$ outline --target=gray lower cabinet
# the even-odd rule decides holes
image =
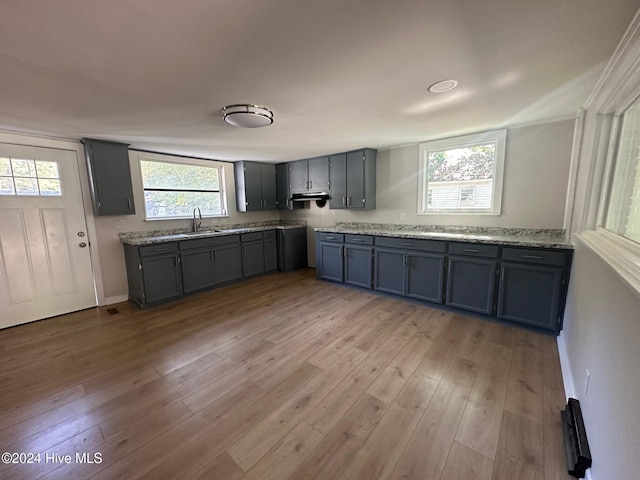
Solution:
[[[263,232],[263,239],[264,261],[264,272],[270,272],[274,271],[278,269],[278,251],[276,231],[274,230]]]
[[[509,248],[504,248],[502,252],[497,317],[503,319],[508,320],[552,331],[557,331],[561,328],[562,310],[564,303],[564,294],[571,256],[571,252]]]
[[[234,282],[242,279],[243,274],[241,250],[239,242],[234,244],[228,244],[215,247],[213,251],[215,263],[216,279],[216,285]]]
[[[241,235],[242,249],[242,261],[244,277],[250,277],[264,273],[265,269],[265,259],[262,232],[255,232]]]
[[[278,255],[277,253],[278,270],[285,272],[289,272],[298,269],[308,267],[307,244],[307,227],[299,227],[297,228],[278,229],[277,233]]]
[[[497,262],[493,260],[451,256],[449,260],[446,301],[445,305],[488,315],[493,315],[494,296],[496,280]]]
[[[318,233],[316,236],[316,271],[317,277],[327,280],[339,282],[344,282],[344,264],[343,260],[344,250],[344,235],[340,234],[330,234]]]
[[[132,301],[141,306],[165,301],[183,295],[181,265],[178,244],[174,242],[156,245],[138,246],[125,245],[125,256],[129,289],[129,296]]]
[[[385,237],[375,237],[375,275],[374,288],[380,291],[435,303],[442,303],[446,242],[441,242],[429,240]]]
[[[408,253],[406,257],[407,263],[405,267],[405,296],[419,300],[422,300],[434,303],[443,303],[443,296],[445,255],[439,254],[414,253]]]
[[[186,240],[179,242],[179,246],[181,254],[183,285],[184,293],[190,293],[233,281],[242,279],[242,264],[240,256],[240,246],[238,234],[228,236]]]
[[[379,291],[399,295],[404,295],[405,291],[405,251],[393,249],[375,248],[375,267],[374,288]]]
[[[355,245],[347,243],[344,246],[344,282],[352,285],[370,289],[372,288],[373,266],[373,247],[364,245]],[[349,242],[349,237],[356,237],[348,235],[345,241]]]

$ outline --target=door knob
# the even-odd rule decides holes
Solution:
[[[79,243],[79,245],[81,248],[85,248],[87,245],[88,244],[84,242],[80,242],[82,243]]]

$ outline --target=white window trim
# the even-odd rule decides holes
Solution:
[[[637,14],[618,46],[604,72],[586,103],[585,112],[595,123],[596,117],[600,117],[590,145],[579,145],[580,153],[580,168],[589,168],[591,176],[584,201],[588,203],[582,218],[578,220],[576,238],[608,264],[612,270],[640,297],[640,244],[603,228],[612,178],[619,137],[619,129],[621,117],[627,109],[640,95],[640,64],[637,60],[640,49],[640,14]],[[586,122],[584,113],[580,122]]]
[[[222,163],[211,160],[202,160],[193,158],[147,153],[137,153],[137,166],[140,189],[142,193],[143,203],[144,221],[152,222],[157,221],[164,221],[192,219],[192,216],[149,217],[147,217],[146,205],[144,205],[144,184],[141,172],[141,161],[147,161],[209,167],[217,168],[219,172],[220,188],[220,197],[222,214],[217,215],[207,214],[203,214],[201,218],[225,218],[229,216],[227,205],[227,195],[225,175],[225,169]]]
[[[501,210],[504,170],[507,129],[502,129],[432,141],[419,144],[419,163],[417,215],[489,215],[500,216]],[[427,183],[427,156],[429,152],[472,146],[492,142],[496,142],[496,159],[493,182],[492,201],[492,208],[488,209],[471,208],[463,209],[459,208],[443,209],[427,209],[426,187]]]

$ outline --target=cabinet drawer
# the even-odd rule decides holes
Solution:
[[[171,243],[166,243],[144,246],[139,248],[139,253],[141,257],[144,257],[154,255],[166,254],[176,252],[178,251],[178,244],[175,242],[169,242]]]
[[[397,248],[407,250],[414,250],[434,252],[444,253],[446,250],[446,242],[431,240],[427,240],[407,238],[377,237],[375,237],[375,245],[382,247]]]
[[[249,233],[243,234],[241,236],[241,242],[248,242],[253,241],[260,240],[264,237],[262,237],[262,232],[251,232],[253,233]]]
[[[516,262],[520,262],[564,266],[566,262],[566,255],[564,252],[532,249],[503,248],[501,259]]]
[[[336,242],[340,243],[344,242],[344,235],[342,234],[330,233],[319,232],[318,234],[317,232],[317,237],[318,241],[323,242]]]
[[[196,239],[183,241],[179,242],[179,246],[180,250],[187,250],[203,248],[220,245],[239,242],[239,235],[223,235],[225,236],[220,236]]]
[[[276,236],[276,232],[277,231],[273,230],[262,231],[262,238],[266,239],[267,238],[275,238]]]
[[[356,235],[346,234],[344,238],[345,243],[350,243],[364,245],[373,245],[373,236],[367,235]]]
[[[498,258],[499,247],[495,245],[489,245],[473,243],[449,243],[449,253],[453,255],[459,255],[492,258]]]

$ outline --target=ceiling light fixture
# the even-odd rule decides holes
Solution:
[[[273,124],[273,113],[267,108],[255,105],[247,104],[235,104],[227,106],[222,109],[223,119],[229,124],[237,127],[250,128],[257,128],[267,126]]]
[[[428,91],[432,93],[443,93],[451,90],[455,88],[459,83],[455,80],[451,79],[449,80],[443,80],[435,83],[428,87]]]

